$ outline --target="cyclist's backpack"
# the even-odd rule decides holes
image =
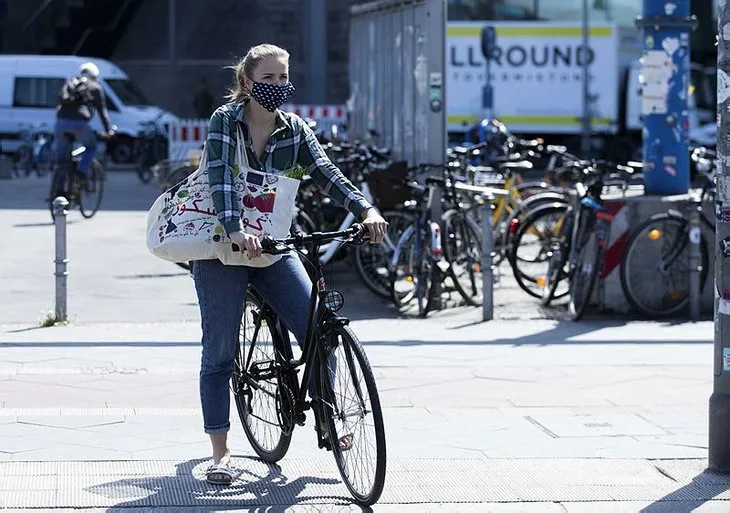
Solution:
[[[65,83],[60,93],[60,100],[62,105],[67,106],[77,106],[91,102],[90,92],[90,88],[88,83],[88,79],[80,77],[74,77]]]

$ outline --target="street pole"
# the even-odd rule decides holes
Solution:
[[[728,138],[730,134],[730,113],[728,113],[728,74],[730,74],[730,35],[725,29],[730,23],[730,7],[725,0],[718,0],[718,53],[717,57],[718,75],[717,113],[718,119],[717,142],[717,179],[715,253],[714,356],[714,375],[713,392],[709,401],[709,437],[708,470],[725,473],[730,472],[730,321],[730,273],[725,273],[729,261],[723,250],[726,243],[730,241],[730,188],[728,182],[730,175],[726,158],[730,149]]]
[[[494,198],[488,195],[484,195],[484,203],[481,208],[482,248],[482,258],[480,263],[481,267],[483,284],[482,282],[483,303],[482,306],[482,321],[493,320],[493,311],[494,307],[493,302],[493,261],[492,254],[494,249],[492,212]]]
[[[55,303],[55,322],[65,322],[67,319],[67,265],[68,261],[67,256],[67,208],[69,204],[65,197],[60,196],[54,199],[52,205],[54,215],[55,233],[55,292],[56,296]]]
[[[590,31],[588,0],[583,0],[582,11],[582,36],[583,58],[582,66],[583,76],[583,111],[582,122],[581,153],[583,156],[587,156],[590,150],[591,124],[589,76],[589,29]]]

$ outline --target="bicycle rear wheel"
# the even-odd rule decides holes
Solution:
[[[357,502],[365,507],[376,503],[383,491],[386,469],[386,441],[381,406],[373,372],[360,342],[347,326],[336,327],[328,336],[324,351],[326,362],[320,362],[320,384],[322,393],[321,402],[335,461],[343,481]]]
[[[84,218],[92,218],[98,210],[102,201],[105,178],[105,172],[103,167],[97,159],[92,159],[89,177],[86,182],[79,185],[79,191],[78,200],[80,212]]]
[[[681,311],[689,304],[689,232],[688,221],[681,216],[663,213],[655,215],[635,229],[629,238],[621,263],[620,275],[622,288],[627,299],[634,309],[650,318],[657,318],[673,315]],[[709,264],[707,241],[703,235],[700,245],[702,271],[700,277],[700,285],[704,288],[707,278]],[[646,287],[649,282],[652,286]]]
[[[281,352],[284,346],[276,328],[277,321],[273,315],[267,314],[263,307],[263,303],[257,295],[248,290],[244,307],[239,340],[234,361],[234,371],[231,383],[236,405],[246,436],[257,455],[266,462],[275,463],[284,457],[290,445],[293,426],[292,412],[295,391],[293,386],[284,385],[279,365],[283,358]]]

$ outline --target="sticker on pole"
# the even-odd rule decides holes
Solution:
[[[717,100],[719,104],[725,103],[730,97],[730,78],[724,70],[718,69],[717,74]]]
[[[723,348],[723,371],[730,371],[730,348]]]

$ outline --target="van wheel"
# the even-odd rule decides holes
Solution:
[[[132,139],[128,137],[120,137],[114,141],[110,150],[109,154],[113,162],[119,164],[127,164],[132,162],[134,157],[134,144]]]

